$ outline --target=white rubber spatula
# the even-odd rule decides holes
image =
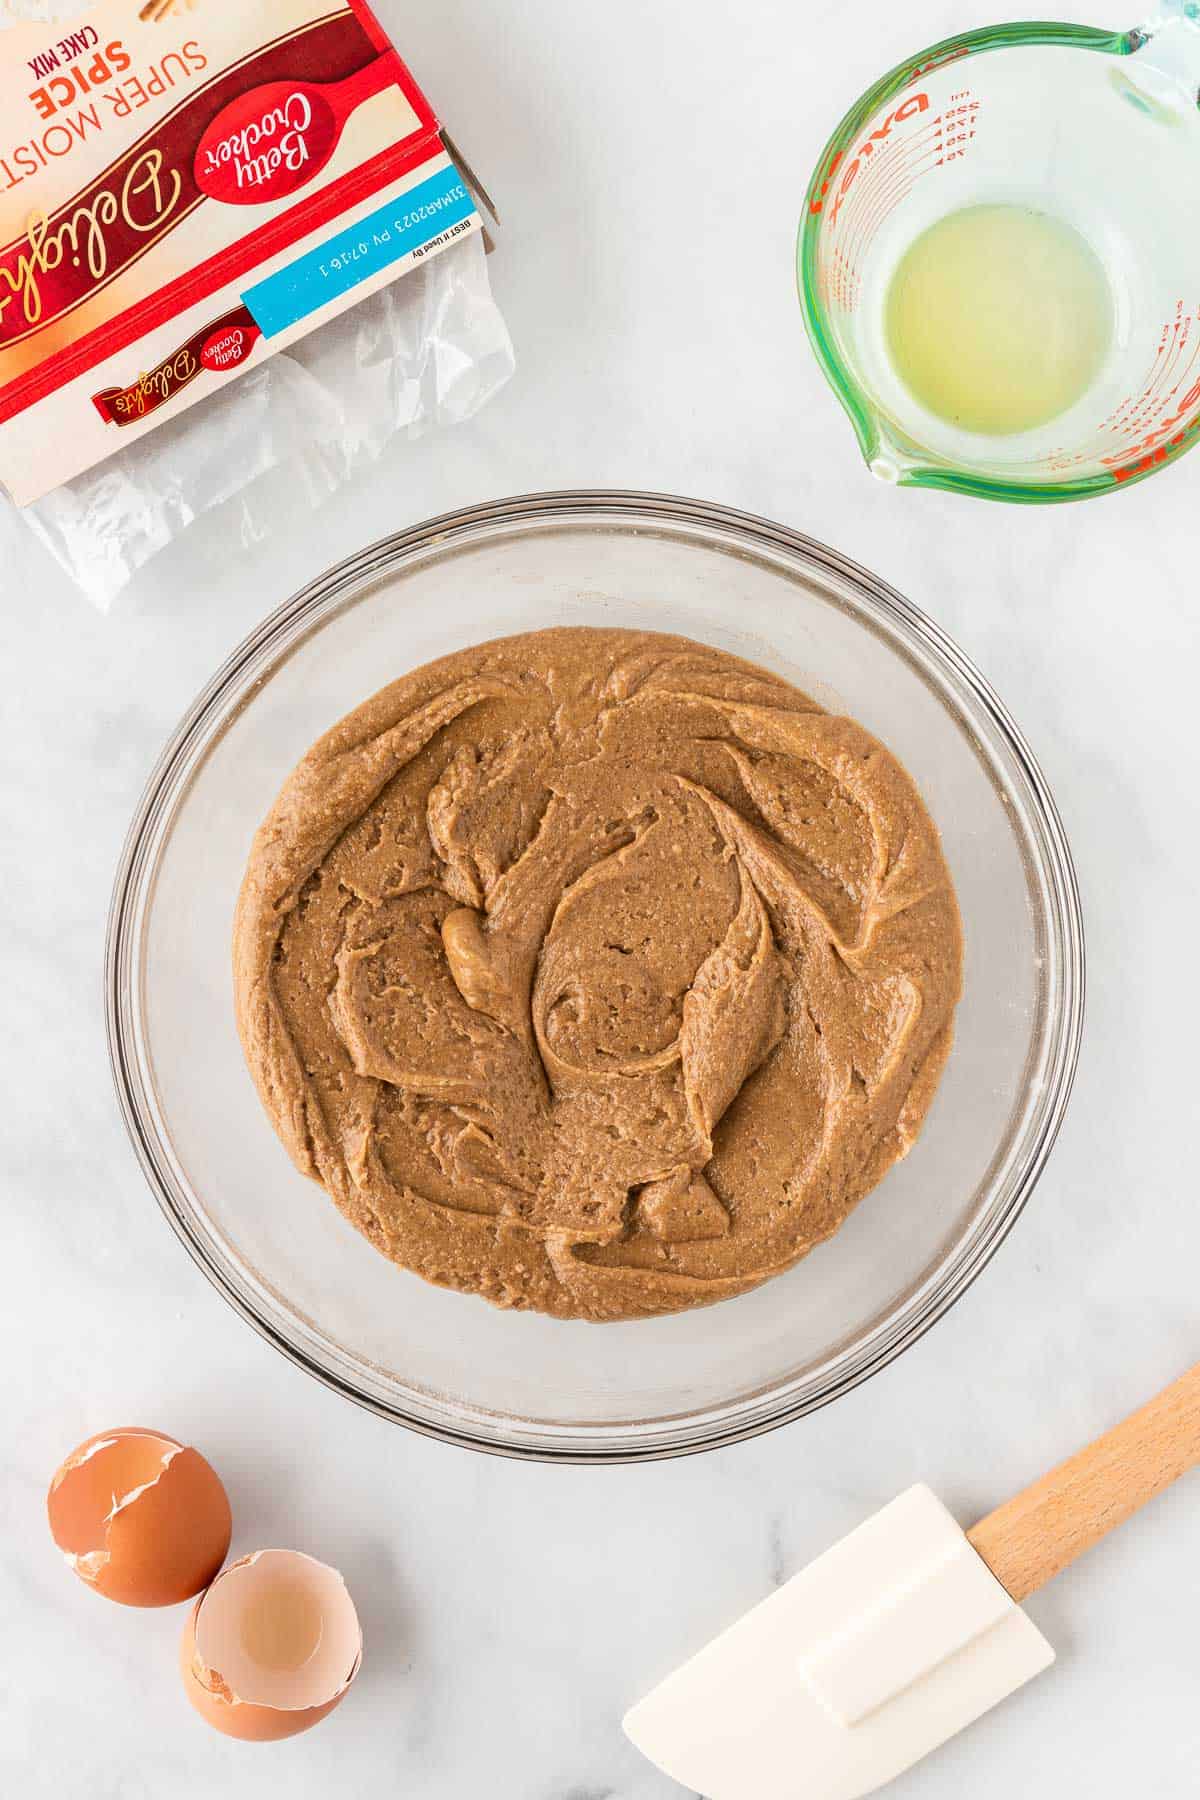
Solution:
[[[879,1788],[1047,1667],[1055,1654],[1018,1604],[1200,1460],[1200,1368],[1199,1364],[1152,1402],[964,1533],[928,1487],[914,1486],[762,1602],[634,1707],[624,1722],[631,1740],[669,1775],[707,1800],[854,1800]]]

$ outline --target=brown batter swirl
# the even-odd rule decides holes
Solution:
[[[236,915],[235,976],[239,1031],[263,1103],[290,1154],[383,1253],[429,1280],[506,1305],[601,1321],[675,1311],[737,1294],[784,1269],[829,1235],[916,1137],[949,1050],[962,961],[958,911],[936,831],[904,769],[864,730],[757,667],[687,639],[621,630],[569,629],[511,637],[454,654],[392,683],[320,740],[289,778],[255,841]]]

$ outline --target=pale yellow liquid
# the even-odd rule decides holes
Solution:
[[[1105,360],[1114,330],[1112,293],[1104,270],[1093,249],[1073,227],[1047,214],[1014,205],[988,204],[968,207],[940,219],[913,242],[897,268],[886,298],[885,330],[888,353],[898,374],[917,400],[931,412],[966,431],[1002,436],[1030,430],[1063,414],[1087,391]]]

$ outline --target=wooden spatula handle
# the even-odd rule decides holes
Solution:
[[[966,1535],[1012,1598],[1019,1601],[1040,1588],[1144,1504],[1200,1462],[1200,1367],[1199,1363],[1148,1404],[980,1521]]]

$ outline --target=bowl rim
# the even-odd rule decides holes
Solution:
[[[972,1286],[1012,1230],[1044,1170],[1067,1109],[1078,1064],[1085,1008],[1086,952],[1078,883],[1062,820],[1040,767],[1009,711],[968,657],[936,622],[869,570],[804,533],[738,509],[673,495],[622,489],[565,489],[512,496],[454,510],[390,534],[331,567],[266,615],[221,664],[171,734],[152,768],[125,838],[114,880],[105,944],[104,1001],[108,1050],[119,1108],[137,1160],[164,1216],[194,1261],[221,1295],[269,1344],[324,1385],[371,1412],[438,1441],[518,1460],[575,1464],[621,1464],[686,1456],[744,1441],[812,1413],[865,1382],[924,1336]],[[360,583],[396,571],[422,552],[468,540],[498,526],[573,520],[720,529],[752,549],[786,554],[854,587],[882,620],[917,642],[983,712],[1021,776],[1038,840],[1061,964],[1059,1002],[1048,1023],[1041,1102],[1032,1134],[1013,1164],[1008,1202],[920,1284],[919,1305],[904,1301],[905,1319],[886,1319],[878,1341],[858,1355],[838,1353],[839,1374],[809,1373],[796,1394],[780,1386],[696,1415],[678,1414],[653,1421],[649,1430],[625,1424],[559,1427],[531,1421],[534,1436],[515,1438],[449,1419],[444,1401],[436,1418],[384,1399],[316,1359],[236,1287],[195,1223],[166,1148],[154,1126],[132,1040],[140,920],[151,895],[159,848],[158,827],[175,816],[215,731],[230,723],[254,689],[226,716],[228,691],[258,662],[262,678],[294,647],[294,632],[307,620],[320,627],[323,609],[353,598]],[[474,1419],[504,1417],[481,1410]]]

